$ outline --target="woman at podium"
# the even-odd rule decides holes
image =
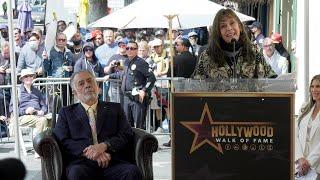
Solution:
[[[252,44],[242,23],[233,10],[229,9],[221,9],[216,15],[214,19],[208,42],[208,46],[201,54],[194,73],[194,78],[200,79],[213,78],[211,79],[246,78],[271,77],[276,77],[276,75],[260,53],[256,45]]]
[[[320,164],[319,166],[320,160],[320,112],[319,114],[320,106],[320,75],[317,75],[312,78],[309,88],[309,102],[308,102],[302,106],[297,122],[296,130],[295,149],[296,176],[302,176],[317,173],[317,178],[315,179],[320,179]]]

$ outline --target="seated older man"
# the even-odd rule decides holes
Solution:
[[[20,126],[35,127],[36,129],[36,133],[42,132],[43,131],[47,129],[48,125],[48,119],[44,116],[47,112],[47,107],[45,98],[39,90],[32,85],[33,81],[36,76],[35,71],[34,73],[32,69],[23,69],[21,72],[20,80],[22,83],[20,87],[20,89],[18,89],[18,104],[19,118]],[[11,112],[13,111],[12,104],[12,99],[11,99],[9,111]]]

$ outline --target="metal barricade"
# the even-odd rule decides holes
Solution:
[[[70,84],[70,78],[55,78],[49,77],[51,78],[38,78],[34,80],[34,85],[37,86],[41,87],[42,92],[44,92],[46,96],[48,103],[48,108],[51,109],[53,108],[49,106],[53,103],[52,102],[53,98],[51,97],[58,95],[62,103],[61,106],[66,106],[77,102],[77,100],[73,95],[72,97],[72,92]],[[106,90],[105,86],[102,86],[102,100],[106,100],[105,93],[106,95]],[[103,84],[108,81],[104,78],[96,78],[97,82],[99,83],[103,83]]]
[[[146,121],[146,129],[149,133],[153,133],[155,135],[171,135],[171,124],[170,126],[171,121],[170,102],[171,102],[170,97],[171,99],[170,93],[171,95],[171,82],[172,78],[168,78],[158,77],[154,87],[152,90],[152,96],[151,94],[152,99],[150,104],[148,107],[148,111]],[[157,125],[156,121],[160,121],[158,126],[161,128],[155,129],[156,123]],[[174,78],[174,80],[183,80],[186,78]]]
[[[170,119],[169,114],[170,104],[169,106],[170,98],[170,78],[157,78],[157,82],[154,88],[152,89],[151,102],[148,106],[145,121],[146,119],[146,130],[151,133],[162,135],[170,135]],[[52,112],[52,101],[54,96],[59,96],[60,102],[61,102],[60,106],[70,105],[77,102],[76,98],[72,96],[72,93],[70,85],[70,78],[55,78],[49,77],[47,78],[36,78],[34,81],[33,86],[38,88],[46,97],[48,108],[48,112]],[[100,88],[102,89],[101,96],[100,100],[110,101],[107,96],[114,95],[113,102],[122,103],[121,101],[123,94],[121,91],[121,80],[115,79],[96,78],[97,82],[101,83]],[[165,131],[156,131],[155,126],[157,120],[159,120],[160,127],[164,128]],[[113,90],[108,89],[108,87],[104,84],[111,83],[117,84]],[[5,91],[3,90],[6,89],[10,90],[12,86],[10,85],[0,86],[1,91]],[[7,117],[9,116],[7,106],[5,109],[5,114]],[[163,127],[164,120],[167,123],[169,127]],[[0,103],[7,103],[4,101]]]
[[[2,138],[6,136],[5,135],[7,136],[9,142],[9,132],[7,119],[9,116],[9,106],[11,94],[11,86],[9,85],[1,85],[0,88],[0,109],[1,107],[0,112],[1,119],[0,130],[0,140],[2,143]]]

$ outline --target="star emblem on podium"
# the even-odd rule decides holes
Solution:
[[[216,142],[215,141],[211,134],[211,129],[212,125],[218,123],[213,121],[208,105],[205,103],[200,120],[195,122],[184,121],[180,122],[180,123],[195,134],[192,145],[190,150],[190,154],[205,144],[209,144],[219,152],[223,154],[223,150],[221,144]]]

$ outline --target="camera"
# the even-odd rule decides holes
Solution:
[[[120,66],[120,61],[115,61],[114,64],[114,66],[117,66],[115,67]]]

